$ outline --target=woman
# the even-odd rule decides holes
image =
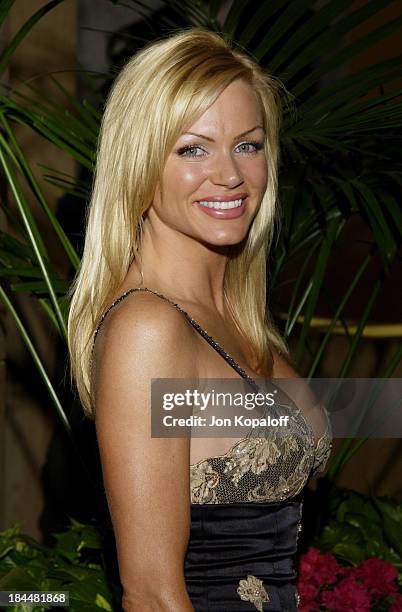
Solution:
[[[265,270],[276,214],[280,85],[249,57],[233,49],[218,35],[195,27],[149,45],[127,63],[112,88],[104,114],[81,268],[71,291],[69,336],[72,370],[86,415],[95,420],[107,498],[116,538],[124,610],[147,612],[237,612],[298,609],[292,558],[295,552],[302,505],[301,493],[310,475],[324,466],[330,450],[330,436],[321,419],[308,419],[294,410],[296,435],[277,438],[242,438],[234,444],[231,438],[152,438],[150,428],[150,387],[152,378],[242,378],[256,390],[255,377],[290,378],[298,376],[289,363],[288,351],[267,312]]]

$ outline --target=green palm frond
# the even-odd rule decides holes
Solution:
[[[19,46],[35,25],[42,17],[63,1],[64,0],[52,0],[32,15],[23,25],[13,38],[7,47],[3,49],[0,58],[0,74],[2,74],[7,67],[14,53]],[[0,7],[0,26],[8,15],[13,5],[15,0],[2,0]]]

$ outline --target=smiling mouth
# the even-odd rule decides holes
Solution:
[[[202,201],[198,201],[198,204],[209,209],[222,210],[234,209],[240,207],[245,198],[241,198],[236,200],[223,202]]]

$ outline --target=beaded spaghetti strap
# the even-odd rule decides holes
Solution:
[[[94,335],[92,350],[92,352],[94,347],[96,338],[105,318],[110,310],[133,292],[138,291],[147,291],[165,300],[177,308],[187,319],[194,328],[225,360],[254,390],[255,392],[259,392],[259,387],[255,382],[224,349],[220,345],[213,337],[209,335],[207,331],[184,310],[181,306],[165,296],[156,291],[150,289],[146,287],[138,287],[129,289],[125,292],[111,304],[102,316]]]

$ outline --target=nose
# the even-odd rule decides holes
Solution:
[[[218,158],[214,160],[211,179],[214,184],[228,186],[226,187],[233,188],[245,182],[243,178],[237,163],[233,158],[230,152],[227,153],[222,153]]]

